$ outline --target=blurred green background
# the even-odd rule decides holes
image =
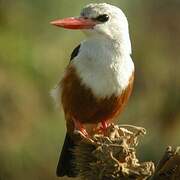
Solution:
[[[48,23],[53,19],[76,15],[77,16],[84,5],[94,2],[107,2],[119,6],[124,11],[128,18],[130,26],[130,33],[132,42],[133,52],[132,56],[136,67],[136,73],[134,90],[128,106],[122,116],[120,122],[133,124],[147,128],[147,135],[142,138],[138,153],[141,160],[152,160],[156,162],[160,157],[167,145],[180,145],[180,22],[180,0],[153,0],[149,1],[139,0],[118,0],[102,1],[76,0],[72,1],[58,0],[18,0],[14,1],[6,0],[0,0],[0,180],[56,180],[55,171],[61,147],[65,134],[65,126],[63,113],[54,108],[54,104],[49,94],[50,89],[57,83],[69,61],[69,57],[73,48],[85,37],[81,32],[64,30],[53,27]]]

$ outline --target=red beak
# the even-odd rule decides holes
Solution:
[[[94,21],[90,19],[86,19],[81,17],[78,18],[72,17],[68,18],[66,18],[52,21],[51,23],[50,21],[51,24],[56,26],[61,27],[68,29],[92,29],[97,23]]]

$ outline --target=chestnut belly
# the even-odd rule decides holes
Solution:
[[[133,75],[131,78],[128,87],[117,96],[113,95],[111,97],[103,98],[99,98],[94,96],[90,88],[86,87],[85,86],[81,84],[81,80],[80,79],[76,73],[75,69],[72,67],[67,69],[67,71],[64,77],[61,82],[61,99],[65,114],[65,117],[72,118],[71,117],[83,123],[94,124],[105,120],[109,120],[115,118],[121,112],[129,97],[131,93],[133,82]]]

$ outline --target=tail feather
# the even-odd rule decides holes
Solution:
[[[57,168],[56,172],[57,176],[62,177],[62,176],[75,177],[77,176],[77,173],[74,162],[75,158],[74,154],[73,153],[73,149],[74,149],[76,145],[75,143],[68,133],[66,133],[66,135],[64,143],[59,160],[57,167]]]

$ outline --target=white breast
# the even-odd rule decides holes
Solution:
[[[76,68],[78,74],[81,79],[83,84],[87,87],[91,89],[94,95],[100,98],[105,98],[113,95],[118,95],[128,86],[130,77],[134,71],[134,65],[131,58],[129,54],[121,54],[121,50],[119,45],[113,45],[107,41],[100,42],[90,41],[85,41],[81,46],[80,51],[77,57],[72,61],[72,65]]]

